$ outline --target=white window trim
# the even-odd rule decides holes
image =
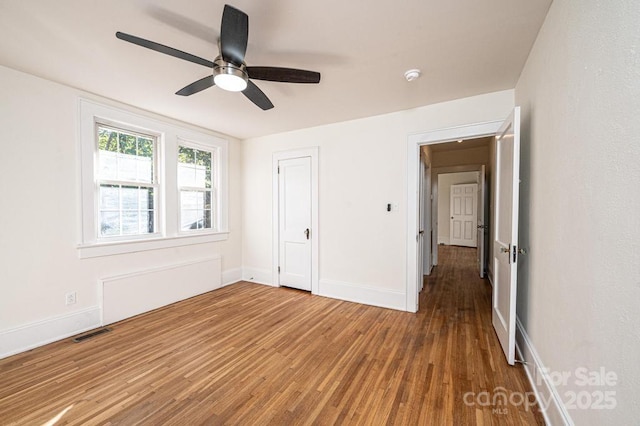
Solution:
[[[226,240],[229,234],[228,225],[228,140],[206,133],[192,130],[152,118],[85,99],[79,99],[79,132],[77,140],[79,158],[80,204],[80,219],[78,253],[80,258],[86,258],[151,250]],[[95,134],[95,123],[118,126],[148,134],[157,135],[157,167],[159,188],[158,193],[158,220],[156,233],[142,236],[137,235],[127,240],[99,240],[97,230],[98,199],[96,189],[95,170],[97,166],[97,148]],[[198,145],[215,152],[218,157],[215,161],[216,165],[218,206],[217,229],[194,233],[181,233],[179,223],[179,204],[177,186],[177,148],[180,141]]]
[[[221,149],[205,145],[196,141],[179,138],[177,142],[176,151],[178,146],[182,146],[202,151],[207,151],[212,153],[212,186],[209,190],[211,191],[212,198],[222,195],[219,189],[221,187],[222,175],[220,167],[213,167],[218,164],[218,159],[221,155]],[[183,236],[194,235],[212,234],[217,233],[221,227],[222,205],[222,198],[216,200],[215,212],[212,208],[212,215],[214,215],[214,227],[207,229],[181,230],[181,223],[180,189],[204,190],[204,188],[196,188],[182,187],[176,184],[176,195],[178,202],[177,208],[178,212],[178,221],[177,225],[179,234]]]
[[[152,169],[153,178],[151,183],[121,180],[97,179],[94,169],[93,175],[95,180],[93,184],[95,213],[94,217],[96,229],[96,243],[102,243],[124,242],[135,240],[146,240],[154,238],[162,237],[161,229],[164,229],[163,224],[164,217],[159,207],[162,205],[162,195],[161,191],[163,187],[159,173],[162,156],[160,148],[162,144],[162,135],[156,132],[150,131],[141,132],[139,127],[135,126],[134,127],[121,123],[95,118],[94,123],[94,140],[93,144],[94,156],[94,168],[99,167],[97,131],[100,126],[106,127],[120,131],[136,133],[143,136],[148,136],[154,139],[154,151]],[[100,207],[99,199],[95,196],[100,184],[111,184],[136,186],[140,185],[154,188],[154,199],[155,197],[154,209],[155,221],[154,219],[155,232],[151,233],[100,237],[97,228]]]

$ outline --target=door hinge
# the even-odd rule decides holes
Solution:
[[[278,166],[277,171],[278,174],[280,174],[280,166]]]
[[[278,272],[280,275],[280,266],[278,266]]]

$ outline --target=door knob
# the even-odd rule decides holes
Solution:
[[[503,253],[508,253],[511,251],[509,250],[511,249],[502,247],[501,249],[500,247],[500,252]]]
[[[310,230],[308,227],[304,232],[307,240],[309,240]]]

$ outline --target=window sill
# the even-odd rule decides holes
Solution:
[[[83,244],[78,246],[78,254],[81,259],[107,256],[130,253],[184,246],[214,242],[228,240],[229,231],[197,235],[189,235],[130,241],[122,241],[102,243]]]

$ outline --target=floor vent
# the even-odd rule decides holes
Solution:
[[[73,342],[78,343],[89,339],[102,334],[112,331],[112,329],[110,328],[102,328],[95,331],[76,337],[72,339]]]

